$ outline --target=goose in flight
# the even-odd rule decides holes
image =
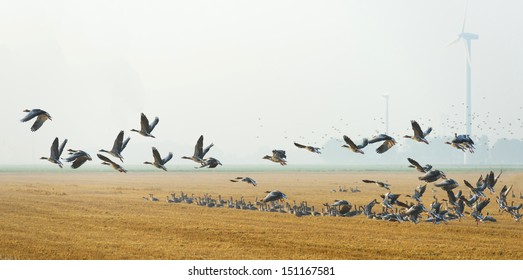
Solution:
[[[237,177],[234,179],[229,180],[232,182],[240,182],[237,180],[241,180],[242,182],[246,182],[246,183],[254,185],[252,186],[257,186],[257,184],[255,180],[249,177]]]
[[[211,157],[207,158],[209,159],[204,159],[204,162],[202,164],[199,168],[204,168],[206,167],[211,168],[215,168],[219,165],[222,165],[220,161],[218,159]],[[197,168],[196,166],[195,168]]]
[[[131,129],[131,131],[137,132],[143,136],[155,138],[155,136],[151,135],[152,130],[153,130],[158,123],[160,118],[156,117],[152,123],[150,123],[144,113],[141,113],[141,130]]]
[[[197,141],[196,146],[195,144],[194,152],[193,156],[189,157],[187,156],[183,156],[182,159],[187,159],[192,160],[197,163],[204,164],[205,164],[204,157],[214,144],[212,143],[204,149],[203,148],[203,140],[204,138],[202,134]]]
[[[449,190],[445,192],[447,192],[448,200],[450,204],[456,207],[461,207],[460,202],[464,202],[461,199],[462,195],[462,191],[461,190],[456,193],[458,194],[453,194],[455,193],[451,190]]]
[[[472,208],[473,212],[472,211],[471,215],[476,221],[477,224],[479,222],[490,221],[490,219],[484,219],[487,217],[491,217],[487,214],[484,218],[481,212],[490,202],[490,198],[486,198],[488,199],[482,199],[478,201],[476,201]]]
[[[391,205],[397,205],[408,209],[410,206],[398,200],[401,195],[402,194],[391,194],[391,192],[390,191],[385,194],[380,195],[380,197],[384,199],[382,203],[383,206],[387,208],[391,209],[394,207]]]
[[[407,167],[414,168],[418,171],[422,173],[426,173],[430,171],[432,169],[432,165],[428,164],[427,164],[423,167],[416,161],[414,159],[410,158],[408,158],[408,160],[411,165],[410,165]]]
[[[497,200],[499,204],[501,210],[503,210],[507,211],[508,208],[507,197],[509,193],[512,189],[512,186],[508,187],[505,185],[500,192],[499,197],[497,197]]]
[[[416,204],[418,205],[413,205],[408,208],[405,212],[405,214],[409,220],[416,224],[418,223],[422,212],[427,212],[427,209],[421,204]]]
[[[98,158],[103,161],[102,164],[104,165],[108,165],[115,169],[116,170],[120,172],[127,173],[127,169],[126,171],[123,167],[101,154],[97,154]]]
[[[124,141],[123,142],[124,135],[124,131],[122,130],[117,136],[114,142],[112,149],[109,151],[102,149],[99,150],[99,152],[104,152],[109,154],[120,159],[122,163],[123,161],[123,157],[121,154],[122,152],[125,148],[130,140],[130,136]]]
[[[374,143],[383,141],[382,145],[377,148],[376,151],[377,153],[381,154],[387,151],[397,143],[394,138],[385,134],[379,134],[379,135],[373,138],[368,141],[368,144],[372,144]]]
[[[358,145],[355,144],[348,136],[344,135],[343,138],[347,145],[342,145],[342,147],[347,148],[351,150],[356,153],[364,154],[365,153],[361,150],[364,148],[368,145],[369,142],[367,138],[364,138],[362,144]]]
[[[47,160],[52,163],[57,164],[58,164],[61,169],[63,166],[62,162],[60,160],[60,156],[62,153],[67,142],[67,139],[65,139],[59,148],[59,141],[58,137],[56,137],[53,142],[50,151],[50,157],[41,157],[41,159]]]
[[[87,160],[91,161],[92,159],[89,154],[84,151],[80,150],[78,150],[68,149],[69,155],[70,156],[64,159],[67,162],[73,162],[71,166],[74,169],[76,169],[83,165]]]
[[[449,142],[448,141],[444,143],[447,144],[454,148],[458,149],[464,152],[466,152],[466,148],[465,145],[459,143],[453,142],[455,141]]]
[[[31,128],[31,131],[35,132],[37,130],[41,127],[46,120],[52,120],[51,116],[45,111],[40,109],[36,109],[28,110],[30,109],[26,109],[22,112],[24,112],[28,113],[25,117],[21,119],[21,122],[26,122],[34,118],[35,117],[37,117]]]
[[[465,185],[471,190],[474,195],[478,197],[482,197],[486,198],[486,196],[483,192],[486,188],[486,184],[483,182],[482,175],[476,184],[476,187],[474,187],[466,180],[464,180]]]
[[[455,136],[454,139],[450,142],[445,142],[445,143],[450,145],[455,148],[462,150],[464,152],[468,149],[470,153],[474,153],[474,149],[475,149],[474,145],[474,141],[471,139],[469,135],[457,135],[455,132]]]
[[[287,165],[286,156],[286,152],[283,150],[273,150],[272,153],[273,155],[271,156],[267,155],[263,157],[263,159],[267,159],[276,163],[278,163],[282,165],[283,166]]]
[[[441,178],[446,179],[446,177],[445,173],[439,170],[432,170],[428,172],[423,176],[418,177],[419,180],[424,181],[430,183],[430,182],[434,182],[440,179]]]
[[[294,142],[294,144],[296,147],[306,149],[308,151],[315,153],[321,154],[320,149],[320,148],[309,146],[304,145]]]
[[[439,187],[445,191],[450,191],[459,186],[458,182],[453,179],[447,179],[439,183],[434,184],[436,185],[434,186]]]
[[[494,173],[493,171],[489,171],[491,172],[486,176],[485,181],[486,186],[489,190],[491,193],[495,193],[494,187],[498,181],[499,177],[501,176],[503,172],[502,171],[495,177]]]
[[[417,187],[416,187],[412,196],[408,195],[406,195],[406,197],[410,197],[415,200],[419,203],[422,203],[421,198],[423,195],[426,189],[426,185],[421,185]]]
[[[392,185],[383,182],[370,180],[364,179],[365,180],[361,180],[365,183],[373,183],[380,187],[384,188],[388,190],[390,190],[390,186]]]
[[[280,200],[287,199],[287,196],[283,193],[277,190],[276,190],[269,192],[267,196],[263,199],[263,202],[267,203],[268,202]]]
[[[149,164],[161,169],[162,169],[165,171],[167,171],[166,167],[164,166],[167,162],[171,160],[173,156],[173,155],[170,151],[168,154],[165,158],[162,159],[159,152],[158,151],[155,147],[152,147],[152,151],[154,159],[154,162],[151,162],[145,161],[144,164]]]
[[[414,132],[414,134],[413,136],[409,135],[405,135],[404,138],[409,138],[419,142],[422,142],[428,144],[430,143],[424,138],[432,131],[432,127],[429,127],[424,133],[422,130],[420,126],[415,120],[411,120],[411,125]]]

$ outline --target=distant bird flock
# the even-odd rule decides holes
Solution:
[[[289,213],[298,216],[333,216],[352,217],[360,214],[373,219],[400,222],[409,222],[417,223],[421,221],[436,223],[448,223],[453,220],[460,220],[467,214],[477,222],[493,222],[497,221],[488,213],[481,212],[492,200],[484,193],[487,189],[493,196],[496,192],[494,188],[502,172],[496,176],[492,170],[485,177],[481,176],[474,186],[465,179],[463,183],[469,190],[468,198],[461,190],[454,194],[454,190],[461,185],[455,180],[447,177],[444,172],[433,168],[430,164],[422,165],[412,158],[408,158],[409,167],[423,174],[418,180],[425,183],[415,187],[412,195],[404,195],[412,201],[400,200],[401,194],[392,193],[390,184],[376,179],[363,179],[362,182],[375,185],[386,190],[380,197],[381,204],[376,197],[366,205],[356,206],[346,200],[337,200],[332,203],[325,203],[320,211],[315,211],[314,206],[309,206],[306,201],[291,204],[285,194],[279,190],[269,191],[263,199],[256,198],[254,202],[246,202],[243,197],[239,200],[216,198],[209,195],[202,197],[189,196],[183,193],[177,197],[174,193],[165,200],[169,203],[194,203],[198,205],[210,207],[224,207],[248,210]],[[92,160],[91,156],[83,150],[68,149],[68,158],[61,157],[67,143],[67,138],[60,144],[57,136],[51,144],[50,157],[40,157],[63,168],[62,159],[75,169]],[[364,154],[363,148],[375,143],[381,143],[376,152],[382,155],[397,144],[394,138],[386,134],[380,134],[370,138],[363,138],[361,144],[357,145],[348,136],[342,135],[346,145],[341,146],[355,153]],[[105,153],[124,163],[122,153],[130,140],[130,136],[125,139],[123,130],[118,133],[111,150],[100,149],[97,155],[103,165],[107,165],[120,172],[127,173],[125,168],[101,153]],[[205,156],[215,144],[209,144],[204,150],[203,145],[204,138],[201,134],[196,143],[193,155],[181,157],[199,164],[194,168],[215,168],[222,164],[218,159]],[[512,198],[516,198],[511,187],[505,185],[495,197],[500,213],[507,213],[516,221],[520,221],[522,216],[519,212],[523,204],[515,205],[513,200],[509,205],[507,198],[510,193]],[[41,128],[46,120],[52,120],[51,115],[42,109],[23,110],[28,114],[20,121],[25,122],[37,118],[30,129],[34,132]],[[469,135],[461,135],[455,134],[452,139],[445,143],[456,149],[466,152],[474,153],[474,142]],[[403,136],[418,142],[430,144],[426,138],[432,131],[431,126],[424,131],[416,121],[412,119],[411,126],[414,134]],[[144,137],[156,138],[151,134],[159,122],[158,116],[151,124],[143,112],[140,121],[140,129],[131,129]],[[448,199],[439,200],[435,195],[427,208],[423,203],[423,198],[428,183],[432,183],[436,187],[447,193]],[[170,152],[163,158],[156,148],[152,147],[153,161],[144,161],[144,163],[166,171],[166,165],[174,155]],[[286,150],[273,149],[271,154],[261,157],[282,166],[287,166]],[[234,183],[243,182],[256,187],[257,183],[253,178],[240,176],[229,180]],[[321,154],[320,148],[294,142],[295,147],[317,154]],[[152,193],[143,200],[159,201]],[[381,211],[375,211],[373,206],[382,205]],[[357,188],[351,188],[352,193],[362,192]],[[348,191],[340,187],[339,192]],[[519,199],[523,199],[521,192]]]

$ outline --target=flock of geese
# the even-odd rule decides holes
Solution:
[[[343,136],[345,143],[342,147],[347,148],[356,153],[364,154],[363,149],[370,144],[382,143],[375,151],[380,154],[384,153],[397,144],[396,140],[391,136],[384,134],[380,134],[370,139],[364,138],[361,144],[357,145],[346,135]],[[212,143],[203,149],[203,134],[197,140],[194,151],[193,156],[183,156],[182,159],[189,159],[201,165],[197,168],[215,168],[219,165],[222,165],[218,159],[212,157],[204,158],[214,144]],[[99,152],[106,153],[118,159],[123,163],[124,158],[121,154],[126,147],[131,137],[127,137],[124,141],[124,132],[122,129],[115,139],[111,150],[100,149]],[[35,109],[29,110],[23,110],[28,114],[21,121],[26,122],[36,117],[30,131],[36,132],[46,120],[52,120],[49,113],[40,109]],[[469,135],[459,135],[455,134],[453,139],[445,143],[455,148],[464,151],[474,152],[474,143]],[[61,156],[67,142],[67,138],[60,144],[58,138],[55,138],[51,146],[51,152],[49,157],[40,157],[57,165],[62,168]],[[87,161],[92,159],[86,151],[69,149],[69,157],[63,159],[67,162],[73,162],[71,168],[78,168]],[[130,130],[146,137],[156,138],[151,133],[159,122],[159,118],[155,117],[154,121],[150,122],[143,112],[141,115],[141,125],[140,130],[134,129]],[[412,119],[411,124],[414,135],[405,135],[404,138],[408,138],[422,143],[429,144],[426,138],[432,131],[431,127],[424,131],[416,121]],[[145,161],[144,164],[149,164],[165,171],[167,171],[165,164],[172,159],[173,155],[170,151],[167,156],[162,158],[158,150],[152,146],[153,162]],[[286,154],[285,150],[273,149],[271,155],[265,155],[263,158],[279,164],[283,166],[287,165]],[[111,166],[116,170],[125,173],[128,171],[120,165],[102,154],[97,154],[98,158],[102,161],[102,164]],[[315,153],[320,154],[320,148],[293,142],[296,147]]]
[[[87,161],[93,160],[88,153],[82,150],[68,149],[69,156],[67,158],[60,158],[67,143],[67,138],[60,144],[57,136],[51,145],[50,156],[40,158],[58,165],[61,169],[63,166],[62,159],[68,162],[72,162],[71,167],[75,169],[80,167]],[[123,173],[127,173],[127,170],[122,166],[101,153],[106,153],[118,159],[123,163],[124,159],[122,153],[131,139],[128,136],[124,141],[124,132],[122,129],[118,134],[110,150],[100,149],[97,157],[102,161],[101,164],[110,166],[116,170]],[[222,163],[214,157],[205,158],[205,156],[213,145],[212,143],[203,150],[203,135],[199,137],[195,147],[193,156],[183,156],[182,159],[189,159],[199,164],[199,168],[215,168]],[[27,109],[23,112],[29,113],[25,117],[21,119],[21,122],[26,122],[36,117],[36,119],[31,128],[31,131],[35,132],[41,127],[46,120],[52,120],[49,113],[40,109],[35,109],[29,110]],[[146,137],[156,138],[151,133],[159,122],[159,118],[155,117],[154,121],[150,123],[147,117],[142,112],[141,117],[141,126],[140,130],[134,129],[130,130]],[[167,172],[166,163],[172,159],[173,155],[170,151],[163,159],[156,147],[152,147],[152,152],[154,161],[145,161],[144,164],[148,164]]]
[[[437,175],[419,176],[418,180],[428,183],[438,181],[437,177],[444,180],[433,185],[447,193],[447,198],[439,200],[435,194],[428,207],[423,204],[423,197],[427,188],[427,184],[421,184],[414,188],[412,195],[404,195],[412,201],[400,200],[401,194],[395,194],[390,191],[391,185],[383,182],[364,179],[363,182],[374,184],[389,191],[365,205],[357,206],[346,200],[336,200],[332,203],[323,203],[321,209],[316,208],[305,201],[290,203],[286,194],[278,190],[268,191],[266,196],[259,200],[257,196],[253,201],[247,201],[242,197],[235,199],[231,196],[228,200],[219,195],[215,199],[212,195],[206,194],[202,197],[181,193],[180,197],[173,193],[165,199],[169,203],[186,203],[200,206],[246,210],[253,210],[293,214],[298,217],[307,216],[324,216],[351,217],[362,215],[370,219],[397,222],[412,222],[416,224],[421,221],[435,224],[448,223],[453,220],[460,220],[469,214],[477,224],[487,222],[496,222],[496,220],[489,212],[483,213],[483,209],[490,203],[491,199],[486,196],[484,191],[488,190],[491,194],[495,194],[495,186],[501,175],[501,171],[496,177],[492,170],[485,177],[481,176],[474,187],[465,179],[464,183],[469,189],[469,196],[464,195],[462,190],[453,192],[460,184],[453,179],[447,179],[445,173],[435,170]],[[500,213],[507,213],[516,221],[520,221],[523,216],[520,212],[523,204],[515,205],[513,200],[509,205],[507,199],[509,195],[514,199],[515,195],[511,187],[505,185],[495,197]],[[245,182],[256,187],[256,181],[248,177],[236,177],[230,182]],[[430,173],[429,165],[423,167],[409,157],[409,162],[419,171]],[[161,201],[149,193],[149,197],[142,197],[146,200],[153,201]],[[362,192],[357,188],[350,188],[351,193]],[[347,192],[348,190],[340,186],[338,192]],[[381,205],[381,210],[375,210],[377,205]],[[523,195],[521,192],[518,198],[523,199]]]
[[[464,179],[464,184],[470,190],[468,198],[462,191],[453,192],[460,184],[455,180],[447,177],[443,171],[435,170],[429,163],[423,166],[413,159],[408,157],[409,167],[423,174],[417,179],[426,183],[415,187],[413,195],[405,195],[413,201],[400,201],[401,195],[392,193],[390,184],[376,180],[363,179],[364,183],[373,184],[388,191],[380,196],[381,203],[374,199],[366,205],[356,206],[346,200],[337,200],[333,203],[325,203],[320,211],[315,211],[314,206],[309,206],[306,201],[290,204],[286,195],[278,190],[271,191],[262,199],[256,198],[254,202],[246,201],[242,198],[239,200],[216,198],[206,194],[202,197],[189,196],[183,193],[177,197],[175,193],[167,197],[167,203],[194,203],[201,206],[234,208],[238,209],[288,213],[298,216],[312,215],[317,216],[335,216],[350,217],[362,214],[369,218],[400,222],[410,221],[416,223],[423,220],[422,213],[428,213],[424,221],[435,223],[447,223],[452,220],[459,220],[467,214],[474,218],[476,222],[491,222],[496,221],[489,213],[483,214],[482,210],[492,201],[483,192],[488,189],[491,194],[495,194],[494,188],[502,172],[496,176],[491,170],[485,177],[481,176],[474,186]],[[62,160],[72,162],[71,166],[74,170],[93,158],[85,151],[69,149],[67,158],[61,158],[67,139],[60,144],[56,137],[51,146],[50,157],[40,157],[63,168]],[[380,134],[370,139],[364,138],[358,146],[347,135],[342,136],[346,144],[342,146],[356,153],[364,154],[363,148],[375,143],[381,143],[376,149],[376,153],[383,154],[397,144],[394,138],[385,134]],[[102,164],[110,166],[120,172],[128,172],[122,166],[101,153],[105,153],[123,162],[122,153],[130,140],[130,136],[125,139],[123,130],[118,133],[111,150],[100,149],[97,155]],[[222,164],[217,158],[205,157],[214,144],[212,143],[203,149],[203,135],[198,138],[192,156],[185,156],[181,158],[191,160],[198,164],[197,168],[215,168]],[[514,220],[520,221],[522,216],[519,212],[523,204],[514,206],[514,201],[509,204],[506,199],[512,190],[512,198],[515,197],[511,187],[505,185],[496,197],[500,212],[510,214]],[[37,131],[46,120],[53,120],[47,111],[39,109],[32,110],[23,110],[28,114],[20,121],[25,122],[35,118],[31,131]],[[474,142],[469,135],[454,135],[452,140],[445,143],[464,152],[474,153]],[[447,193],[448,199],[438,200],[435,195],[428,208],[423,203],[422,198],[428,182]],[[432,131],[431,127],[423,131],[417,121],[411,120],[412,134],[403,137],[422,143],[430,144],[426,138]],[[151,134],[159,122],[158,116],[151,123],[142,112],[140,130],[134,129],[130,130],[143,136],[156,138]],[[165,165],[172,159],[173,155],[170,151],[163,159],[156,147],[152,147],[153,161],[143,162],[167,172]],[[286,151],[275,149],[270,156],[266,154],[263,158],[283,166],[287,165]],[[320,148],[294,142],[295,147],[320,155]],[[249,177],[235,177],[231,182],[244,182],[257,187],[256,181]],[[144,200],[159,201],[152,193]],[[381,212],[374,211],[374,205],[382,205]],[[351,193],[360,192],[360,190],[351,188]],[[340,187],[339,192],[348,191]],[[521,192],[519,199],[523,199]]]

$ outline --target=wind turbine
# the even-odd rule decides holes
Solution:
[[[389,93],[386,93],[382,95],[386,100],[386,114],[385,119],[386,129],[385,134],[388,134],[389,126]]]
[[[468,1],[467,1],[463,23],[461,31],[457,36],[457,38],[451,42],[448,46],[452,45],[462,40],[463,40],[465,48],[466,54],[466,116],[466,134],[471,136],[471,121],[472,123],[471,114],[471,41],[479,39],[479,37],[477,34],[465,32],[465,28],[466,20],[467,15]],[[467,158],[465,153],[464,160],[464,164],[468,163],[467,162]]]

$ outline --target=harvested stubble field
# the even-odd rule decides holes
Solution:
[[[523,224],[516,222],[507,214],[498,214],[495,196],[489,195],[493,200],[486,209],[498,222],[477,225],[470,217],[447,224],[413,223],[400,223],[371,220],[362,215],[353,218],[310,216],[298,218],[294,215],[222,208],[210,208],[186,204],[170,204],[165,201],[167,194],[183,192],[202,196],[207,193],[216,198],[220,193],[224,198],[244,196],[247,201],[264,197],[264,191],[278,189],[297,202],[305,200],[318,210],[325,201],[331,203],[336,199],[345,199],[356,205],[366,204],[384,192],[375,185],[360,183],[364,178],[388,180],[394,193],[401,193],[403,202],[418,183],[418,172],[408,172],[253,172],[246,173],[212,172],[139,172],[120,174],[113,172],[0,173],[0,259],[415,259],[523,259]],[[523,173],[505,172],[496,186],[497,191],[505,184],[513,184],[518,197],[507,200],[520,204],[519,194]],[[462,183],[463,179],[476,180],[483,172],[450,172],[446,174]],[[258,181],[258,187],[228,181],[237,176],[249,176]],[[360,193],[330,192],[341,185],[348,187],[358,186]],[[423,199],[427,206],[433,201],[430,183]],[[155,202],[142,200],[151,192],[161,201]],[[440,199],[447,196],[441,189],[435,193]],[[460,187],[466,194],[465,187]]]

